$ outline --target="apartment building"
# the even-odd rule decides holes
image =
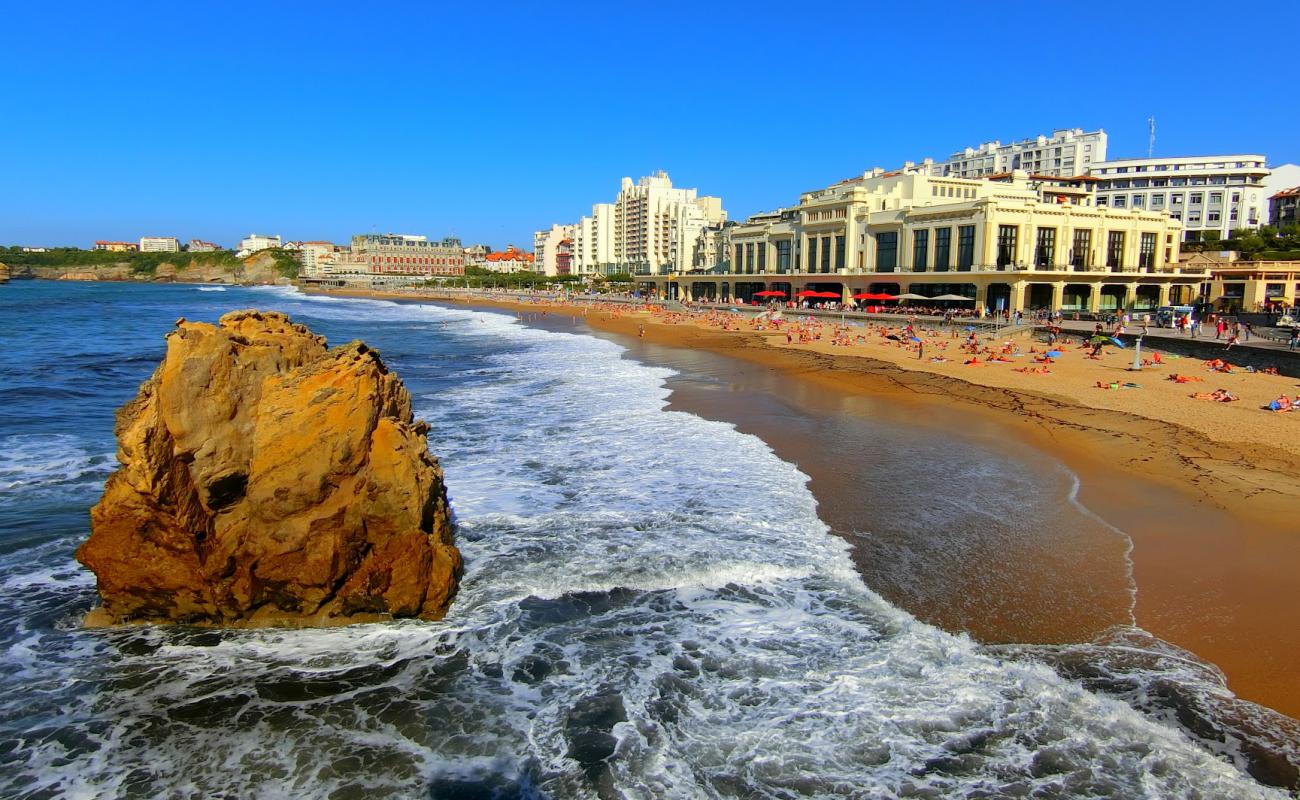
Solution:
[[[661,274],[689,269],[693,261],[697,239],[706,227],[723,223],[727,216],[718,197],[699,196],[696,189],[674,188],[666,172],[660,171],[635,182],[624,176],[614,207],[614,258],[620,267],[633,274]]]
[[[1229,239],[1234,229],[1256,229],[1266,222],[1267,200],[1264,186],[1270,173],[1263,154],[1233,154],[1216,156],[1160,157],[1103,161],[1093,165],[1089,175],[1097,179],[1097,205],[1123,210],[1128,209],[1166,213],[1181,223],[1186,241],[1196,241],[1212,238]]]
[[[1004,145],[999,141],[992,141],[954,153],[946,160],[935,166],[939,176],[967,178],[983,177],[1020,170],[1029,173],[1054,177],[1069,177],[1086,174],[1093,164],[1106,159],[1107,136],[1103,129],[1087,132],[1079,128],[1054,130],[1050,137],[1042,135]]]
[[[508,245],[506,250],[498,252],[488,252],[485,256],[483,265],[486,269],[500,273],[509,273],[529,271],[533,271],[534,263],[534,255],[518,249],[512,245]]]
[[[550,276],[572,273],[572,245],[577,232],[577,225],[573,224],[567,225],[553,224],[549,230],[535,232],[534,240],[535,269],[543,274]],[[565,270],[561,271],[561,258],[562,244],[566,257],[563,264]]]
[[[1280,229],[1287,226],[1300,224],[1300,186],[1280,191],[1269,198],[1269,224]]]
[[[574,274],[586,275],[595,274],[608,274],[615,271],[614,244],[614,223],[615,205],[611,203],[593,204],[591,215],[582,217],[575,227],[574,236]]]
[[[223,248],[214,243],[197,239],[193,239],[188,243],[187,248],[188,252],[215,252]]]
[[[386,234],[359,234],[352,237],[350,262],[361,265],[365,271],[374,274],[390,274],[444,276],[458,276],[464,274],[465,256],[463,245],[459,239],[452,237],[445,238],[440,241],[431,241],[425,236]]]
[[[139,241],[139,250],[142,252],[179,252],[181,247],[176,237],[142,237]]]
[[[303,273],[309,276],[318,276],[326,273],[331,266],[336,262],[332,257],[337,249],[335,245],[328,241],[319,240],[299,242],[297,246],[298,258],[302,266]]]

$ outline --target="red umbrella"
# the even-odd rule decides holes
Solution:
[[[837,299],[841,298],[841,294],[836,292],[817,292],[812,295],[814,297],[828,299]]]
[[[882,293],[860,293],[852,295],[854,299],[865,300],[889,300],[898,299],[893,295]]]
[[[759,297],[784,297],[786,293],[778,290],[767,290],[754,293],[754,296]]]
[[[799,292],[794,296],[801,297],[816,297],[821,296],[819,292],[812,290],[804,290]]]

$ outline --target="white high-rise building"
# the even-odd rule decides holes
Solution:
[[[180,245],[178,239],[174,237],[142,237],[139,241],[139,252],[180,252]]]
[[[1244,228],[1255,229],[1267,223],[1268,203],[1265,183],[1270,174],[1264,154],[1234,154],[1228,155],[1181,157],[1161,157],[1113,160],[1094,164],[1089,174],[1096,179],[1097,204],[1118,209],[1133,209],[1166,213],[1182,223],[1185,241],[1204,240],[1207,233],[1217,233],[1220,239],[1230,238],[1232,231]]]
[[[1103,130],[1088,132],[1077,128],[1055,130],[1050,137],[1042,135],[1004,145],[999,141],[991,141],[953,154],[945,161],[937,165],[934,174],[953,177],[974,178],[1022,170],[1030,174],[1055,177],[1071,177],[1086,174],[1093,164],[1106,159],[1107,135]]]
[[[621,189],[614,205],[614,257],[619,266],[631,273],[644,275],[688,271],[691,266],[698,238],[705,227],[722,223],[727,218],[719,197],[697,197],[697,190],[674,188],[667,174],[661,170],[654,175],[642,177],[635,185],[629,177],[622,178]]]
[[[614,263],[614,203],[593,204],[591,216],[583,216],[575,228],[574,245],[574,273],[586,275],[612,272]]]

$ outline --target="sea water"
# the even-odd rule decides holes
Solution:
[[[1134,675],[1119,656],[1103,663],[1078,649],[988,648],[917,621],[874,594],[853,568],[845,544],[820,521],[805,476],[758,440],[721,423],[666,409],[668,371],[626,359],[617,343],[523,326],[510,315],[375,301],[304,297],[288,290],[13,282],[0,295],[0,797],[445,797],[449,798],[724,797],[1282,797],[1252,779],[1231,737],[1202,736],[1137,698],[1088,689],[1100,675]],[[113,461],[113,411],[132,396],[163,355],[163,336],[177,317],[214,321],[224,311],[252,307],[283,310],[337,344],[358,337],[375,346],[410,389],[446,476],[467,569],[447,619],[312,630],[221,631],[172,627],[82,631],[78,622],[95,601],[93,577],[72,558]],[[1142,649],[1123,639],[1114,653]]]

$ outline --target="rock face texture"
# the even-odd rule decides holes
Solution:
[[[402,617],[441,618],[456,589],[462,561],[454,545],[441,469],[426,447],[426,424],[413,420],[409,393],[374,351],[357,341],[327,351],[325,340],[280,313],[241,311],[224,315],[217,326],[181,320],[167,339],[167,356],[136,397],[118,412],[116,430],[122,467],[109,478],[102,499],[91,511],[92,533],[76,555],[96,575],[103,606],[90,613],[87,625],[147,621],[229,625],[319,625]]]

